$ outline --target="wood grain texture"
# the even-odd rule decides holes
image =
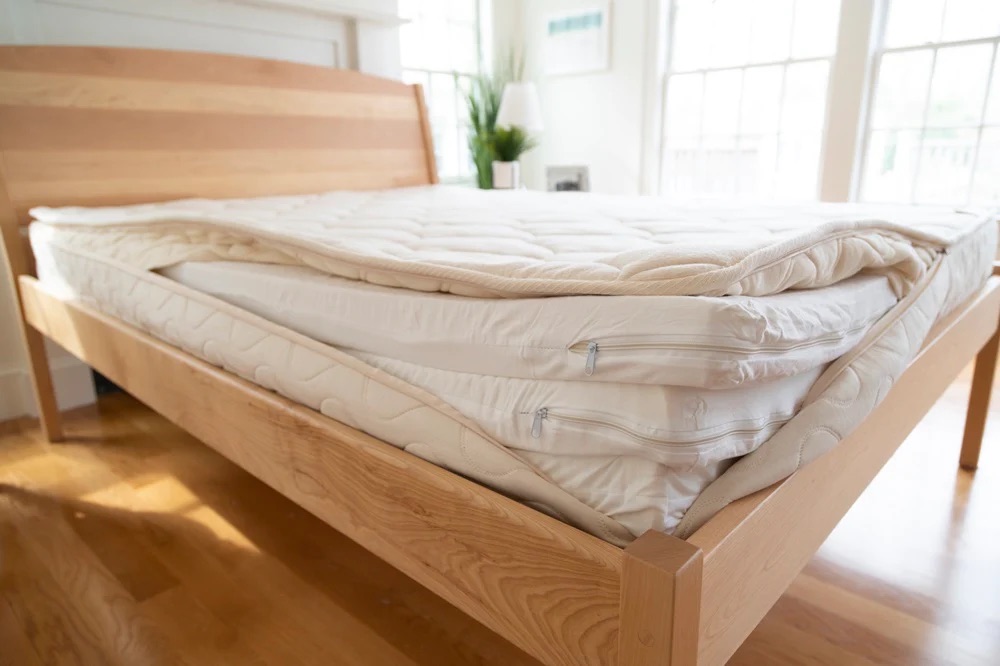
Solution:
[[[49,441],[59,441],[63,436],[52,378],[42,336],[25,322],[22,306],[16,286],[18,277],[33,269],[33,257],[21,236],[15,213],[6,189],[3,164],[0,160],[0,239],[2,243],[0,258],[12,289],[18,315],[18,326],[28,357],[33,394],[43,430]]]
[[[538,666],[538,662],[388,565],[132,398],[120,394],[102,397],[97,405],[66,414],[67,442],[47,446],[36,425],[26,420],[0,425],[0,537],[4,558],[0,573],[0,665],[117,664],[123,661],[68,623],[67,591],[58,585],[33,551],[35,530],[67,535],[66,524],[79,538],[60,538],[65,557],[79,562],[82,576],[92,567],[107,570],[136,602],[127,608],[156,630],[155,644],[193,665],[262,666],[389,664],[396,666]],[[1000,447],[986,447],[979,471],[953,471],[972,370],[952,385],[730,661],[731,666],[817,665],[833,666],[933,664],[937,666],[995,666],[1000,660],[1000,532],[996,529],[996,508],[1000,503]],[[987,437],[1000,442],[1000,417],[990,421]]]
[[[615,663],[622,550],[442,469],[207,364],[115,320],[50,296],[31,278],[20,279],[27,321],[168,418],[289,498],[546,664]]]
[[[932,331],[924,348],[881,403],[855,431],[832,450],[779,484],[732,503],[687,540],[705,553],[699,664],[724,664],[780,596],[921,418],[995,331],[1000,313],[1000,279],[992,278],[986,287]]]
[[[411,86],[342,70],[213,54],[105,48],[2,46],[0,50],[0,149],[9,200],[21,225],[28,222],[27,210],[36,205],[110,205],[193,196],[214,198],[290,194],[338,189],[365,189],[434,183],[433,154],[419,91]]]
[[[962,447],[960,454],[960,465],[964,468],[973,470],[978,467],[986,426],[1000,347],[1000,326],[997,331],[977,355],[967,411]]]
[[[431,127],[423,88],[421,84],[413,84],[414,92],[419,112],[419,116],[423,141],[426,171],[431,183],[438,183],[438,174]]]
[[[619,666],[696,666],[698,657],[699,621],[703,558],[700,550],[685,541],[657,532],[649,531],[625,548],[622,583],[621,625],[619,635]]]
[[[0,222],[11,281],[32,271],[31,257],[20,237],[18,226],[30,222],[29,209],[41,205],[115,205],[194,197],[217,198],[309,193],[335,189],[369,189],[433,183],[433,151],[418,90],[400,83],[342,70],[232,56],[134,49],[71,47],[0,46]],[[24,332],[36,399],[45,430],[54,442],[60,437],[58,414],[41,337],[27,327]]]

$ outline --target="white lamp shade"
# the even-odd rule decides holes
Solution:
[[[496,121],[496,125],[502,127],[517,126],[529,132],[535,132],[543,130],[543,122],[537,90],[533,82],[512,82],[505,85],[502,95],[501,102]]]

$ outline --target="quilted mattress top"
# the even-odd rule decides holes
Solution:
[[[35,208],[31,214],[42,223],[77,230],[79,246],[145,270],[159,269],[185,261],[234,260],[311,266],[329,274],[388,286],[493,298],[556,295],[763,295],[833,284],[863,271],[886,272],[900,294],[921,277],[937,253],[972,231],[991,214],[983,211],[920,207],[847,204],[812,204],[750,207],[736,204],[682,205],[659,198],[520,191],[484,191],[459,187],[433,186],[389,190],[226,200],[191,200],[106,208]]]

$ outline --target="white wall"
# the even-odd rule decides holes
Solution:
[[[540,145],[521,160],[525,181],[529,188],[545,189],[545,165],[589,165],[592,191],[637,195],[642,189],[645,91],[654,89],[646,84],[649,64],[657,61],[647,51],[656,47],[655,40],[650,38],[648,26],[657,4],[649,0],[612,0],[610,4],[611,47],[610,66],[607,71],[588,74],[546,77],[542,72],[542,55],[546,15],[556,11],[594,6],[594,2],[586,0],[495,0],[493,11],[496,54],[502,55],[512,46],[522,49],[526,62],[525,77],[535,81],[538,86],[545,123]]]
[[[321,4],[292,0],[0,0],[0,44],[92,45],[158,48],[228,53],[355,69],[396,79],[400,74],[398,29],[389,18],[397,13],[397,0],[326,0],[321,13],[302,8]],[[4,270],[0,270],[0,420],[34,412],[20,332],[17,326],[12,292]],[[58,398],[63,409],[94,401],[88,368],[54,346],[50,353]]]

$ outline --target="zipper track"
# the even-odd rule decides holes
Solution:
[[[531,431],[531,436],[536,439],[541,437],[543,420],[553,420],[611,429],[621,432],[631,438],[648,444],[659,445],[665,444],[682,447],[697,446],[707,444],[733,436],[753,434],[773,426],[785,423],[789,419],[776,419],[770,420],[755,428],[741,428],[728,430],[718,434],[690,440],[679,441],[652,437],[637,432],[620,424],[608,420],[555,413],[549,407],[542,407],[534,413]]]
[[[586,352],[585,375],[590,376],[595,372],[598,353],[603,350],[670,350],[714,352],[713,351],[744,353],[751,356],[761,354],[794,351],[821,346],[836,342],[847,336],[862,332],[870,328],[874,322],[867,322],[840,333],[792,344],[763,346],[694,343],[688,342],[603,342],[592,340],[574,343],[567,348],[574,353]]]

